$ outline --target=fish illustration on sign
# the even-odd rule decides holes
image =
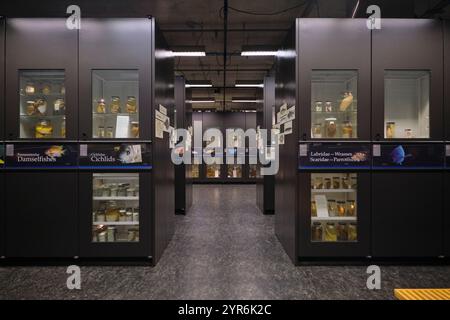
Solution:
[[[62,157],[65,153],[66,150],[65,150],[63,146],[59,145],[56,145],[52,146],[44,152],[49,157],[54,158],[58,158]]]
[[[399,145],[393,149],[391,153],[391,157],[393,162],[398,165],[402,165],[406,158],[413,156],[410,154],[406,154],[404,149],[403,146]]]
[[[125,164],[136,163],[141,163],[142,161],[141,145],[122,145],[120,148],[119,155],[118,157],[120,162]]]

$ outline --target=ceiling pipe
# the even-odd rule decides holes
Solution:
[[[187,33],[191,32],[208,33],[220,33],[225,31],[222,29],[191,29],[185,28],[183,29],[162,29],[160,30],[164,33]],[[241,28],[231,28],[226,30],[228,31],[226,32],[287,32],[290,30],[288,29],[266,28],[262,29],[254,28],[249,29]]]
[[[226,101],[225,103],[226,97],[226,74],[227,54],[227,39],[228,19],[228,0],[224,0],[224,6],[223,10],[224,20],[224,26],[223,30],[224,34],[224,40],[223,61],[223,97],[224,101],[223,105],[223,109],[225,112],[226,105]]]

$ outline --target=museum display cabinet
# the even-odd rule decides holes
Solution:
[[[6,199],[2,202],[0,244],[2,260],[8,263],[18,260],[33,263],[50,259],[76,259],[80,261],[139,261],[156,264],[173,234],[174,194],[174,169],[170,160],[169,135],[156,136],[153,123],[157,109],[163,111],[170,125],[174,123],[174,94],[173,59],[168,53],[167,45],[152,18],[108,19],[83,18],[83,28],[71,30],[66,27],[66,19],[54,18],[13,18],[0,21],[0,34],[5,41],[0,43],[5,53],[5,63],[1,63],[2,84],[5,79],[5,119],[1,122],[5,133],[4,167],[0,177],[9,187],[1,193]]]
[[[280,52],[276,64],[276,113],[281,114],[286,107],[296,106],[297,117],[293,120],[293,130],[283,136],[283,142],[280,146],[280,169],[276,178],[275,215],[275,231],[287,253],[296,264],[311,260],[368,259],[377,260],[407,260],[430,259],[436,261],[448,256],[448,235],[445,228],[448,220],[444,193],[448,193],[445,169],[444,116],[444,34],[442,21],[421,19],[384,19],[382,30],[368,30],[365,19],[297,19]]]

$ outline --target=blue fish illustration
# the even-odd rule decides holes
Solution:
[[[406,157],[411,157],[411,154],[406,154],[404,149],[403,146],[400,145],[393,149],[393,150],[391,153],[391,157],[393,162],[398,165],[402,165]]]

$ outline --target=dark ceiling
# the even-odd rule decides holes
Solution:
[[[287,32],[297,17],[321,17],[350,18],[358,0],[259,0],[255,1],[221,0],[96,0],[43,0],[37,1],[15,0],[2,0],[0,4],[0,14],[9,17],[45,16],[43,17],[65,16],[66,7],[71,4],[78,4],[82,11],[82,17],[142,17],[150,15],[156,18],[170,46],[174,49],[179,46],[204,46],[208,56],[199,58],[175,58],[176,75],[182,75],[188,80],[211,80],[214,87],[210,89],[193,89],[193,97],[215,97],[217,103],[211,104],[194,105],[198,108],[216,108],[223,109],[223,90],[226,90],[226,108],[251,108],[252,104],[246,106],[230,103],[231,97],[262,97],[262,89],[251,89],[233,88],[236,80],[262,80],[270,71],[274,61],[274,57],[241,57],[240,53],[243,45],[261,45],[280,46]],[[370,4],[378,4],[381,8],[382,17],[412,18],[421,17],[433,18],[450,16],[449,0],[382,0],[376,1],[360,0],[356,17],[366,17],[365,9]],[[225,13],[224,6],[227,2],[228,12],[226,22],[227,32],[224,32]],[[226,60],[224,57],[224,40],[226,34]],[[224,60],[226,64],[226,75],[224,83]]]

